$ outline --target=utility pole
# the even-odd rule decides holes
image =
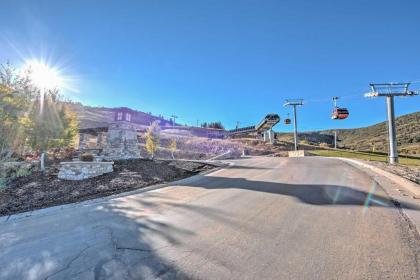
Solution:
[[[365,97],[386,97],[387,112],[388,120],[388,127],[389,149],[389,163],[394,164],[398,163],[397,143],[396,136],[395,122],[394,103],[394,96],[411,96],[418,95],[418,91],[411,91],[408,89],[411,83],[370,83],[371,92],[365,94]]]
[[[171,116],[173,120],[172,125],[174,129],[174,127],[176,123],[176,119],[179,117],[175,115],[171,115]]]
[[[335,129],[334,134],[334,149],[337,149],[337,129]]]
[[[298,149],[298,143],[297,124],[297,117],[296,106],[302,106],[303,104],[303,99],[286,99],[284,105],[282,106],[291,106],[293,107],[294,123],[294,143],[295,151],[299,150]]]
[[[337,149],[337,129],[335,129],[334,134],[334,149]],[[338,97],[333,97],[332,100],[333,100],[334,108],[334,110],[337,106],[337,100],[340,98]]]

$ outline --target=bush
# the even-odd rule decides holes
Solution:
[[[79,158],[81,161],[92,162],[94,159],[94,155],[90,153],[82,153],[79,157]]]
[[[0,163],[0,188],[6,186],[7,182],[16,178],[26,176],[31,174],[34,168],[34,165],[30,163],[22,162],[2,162],[4,163]]]
[[[328,144],[323,142],[322,144],[321,142],[319,146],[323,148],[328,148],[331,146],[329,145]]]

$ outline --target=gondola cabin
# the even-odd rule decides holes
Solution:
[[[346,119],[349,115],[349,111],[345,108],[343,108],[335,107],[332,114],[332,118],[333,120],[337,120]]]
[[[291,124],[291,119],[290,118],[286,118],[284,121],[284,124],[288,125]]]

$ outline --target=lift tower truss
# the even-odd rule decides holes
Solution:
[[[409,90],[410,83],[370,83],[371,92],[365,94],[365,97],[386,97],[387,110],[388,124],[389,152],[389,163],[394,164],[398,163],[397,143],[396,138],[395,120],[394,105],[394,96],[411,96],[418,95],[418,91]]]
[[[294,123],[294,144],[295,152],[298,148],[298,144],[297,125],[297,119],[296,106],[303,106],[303,99],[286,99],[284,105],[282,106],[291,106],[293,107]]]

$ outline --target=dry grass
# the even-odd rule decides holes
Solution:
[[[337,157],[352,158],[372,161],[387,162],[388,159],[386,155],[375,154],[366,152],[358,152],[338,150],[314,150],[310,153],[320,156],[333,157]],[[416,166],[420,166],[420,158],[415,158],[403,157],[399,156],[399,161],[401,165]]]

